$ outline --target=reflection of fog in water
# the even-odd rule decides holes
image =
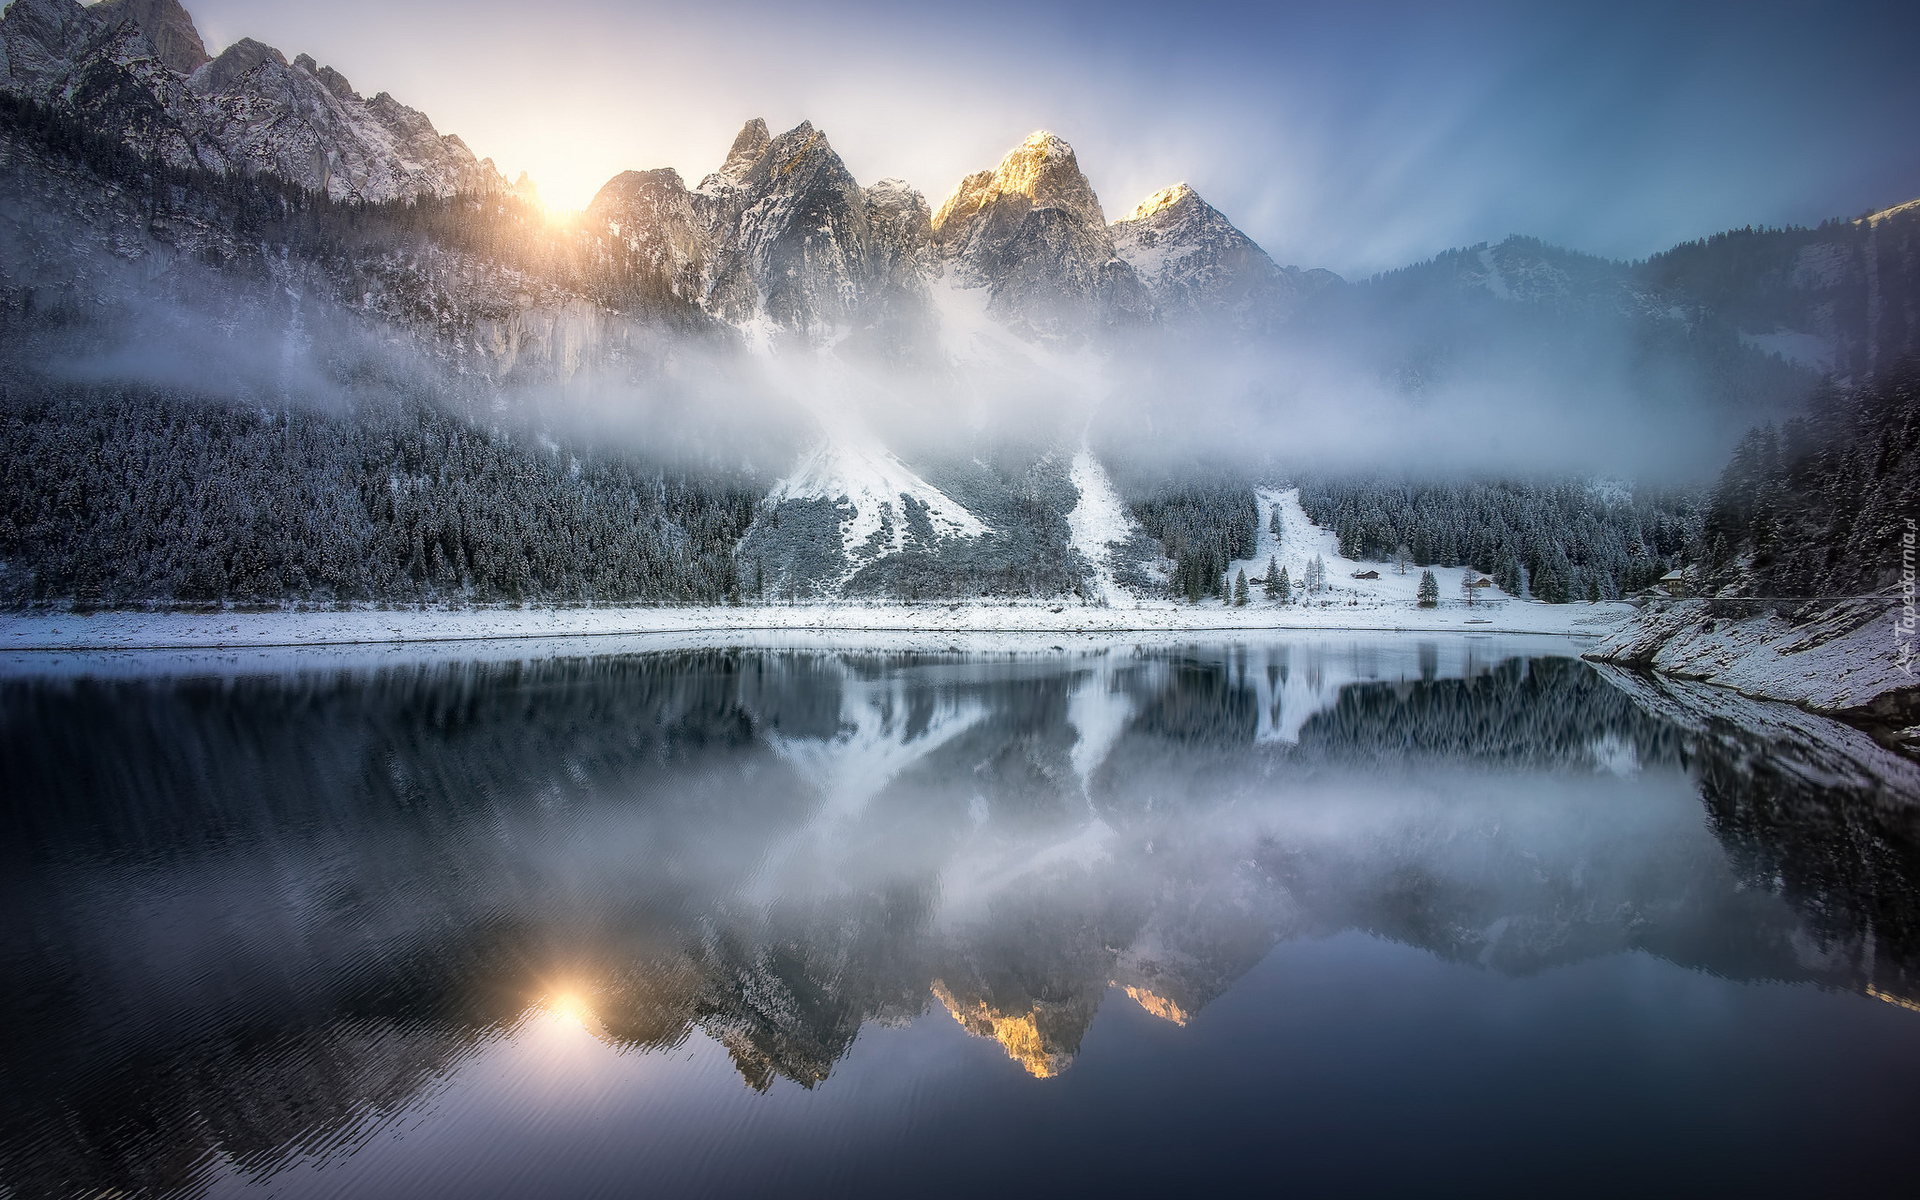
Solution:
[[[223,679],[21,680],[2,685],[8,910],[0,973],[9,1049],[0,1177],[26,1194],[83,1187],[173,1189],[205,1176],[214,1149],[245,1173],[333,1152],[411,1111],[476,1049],[562,1023],[619,1050],[657,1051],[711,1038],[753,1088],[825,1082],[863,1027],[945,1013],[1037,1077],[1070,1071],[1097,1010],[1111,998],[1186,1026],[1281,942],[1354,930],[1513,977],[1632,950],[1734,980],[1799,980],[1910,1004],[1919,994],[1911,767],[1814,719],[1463,639],[1360,639],[1012,656],[728,650]]]

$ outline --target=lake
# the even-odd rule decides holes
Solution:
[[[1267,639],[1042,642],[1014,651],[822,643],[660,650],[491,645],[400,656],[14,658],[1,672],[0,1195],[435,1196],[1197,1194],[1281,1189],[1316,1194],[1888,1193],[1908,1184],[1920,1097],[1920,770],[1861,734],[1793,710],[1585,664],[1559,639],[1319,635]]]

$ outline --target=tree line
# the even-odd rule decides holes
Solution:
[[[1672,567],[1697,536],[1702,508],[1699,496],[1685,489],[1647,489],[1625,498],[1582,481],[1428,480],[1392,475],[1309,475],[1300,478],[1300,501],[1311,520],[1337,534],[1342,556],[1388,562],[1401,554],[1417,566],[1472,566],[1513,595],[1530,594],[1552,602],[1615,598],[1646,588]]]
[[[1908,358],[1853,387],[1829,385],[1817,393],[1804,416],[1750,430],[1737,446],[1713,490],[1695,552],[1707,587],[1717,591],[1728,588],[1763,596],[1853,595],[1895,584],[1902,569],[1903,540],[1920,509],[1920,360]]]
[[[58,600],[117,605],[162,601],[717,602],[738,594],[733,550],[749,523],[763,482],[717,466],[679,470],[624,454],[563,446],[513,431],[483,428],[417,398],[337,414],[212,402],[151,387],[54,386],[0,402],[0,602],[17,605]]]

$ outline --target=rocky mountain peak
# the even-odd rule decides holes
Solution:
[[[1175,215],[1190,201],[1205,204],[1187,182],[1181,182],[1153,193],[1140,202],[1130,213],[1121,218],[1119,222],[1140,222],[1168,215]]]
[[[1092,187],[1080,169],[1072,146],[1057,136],[1045,130],[1032,134],[1002,160],[994,175],[993,189],[1000,194],[1017,194],[1027,197],[1037,207],[1059,207],[1104,225],[1105,221]]]
[[[962,243],[982,215],[1016,218],[1033,209],[1054,208],[1068,215],[1076,224],[1104,229],[1106,222],[1095,192],[1078,166],[1076,154],[1068,143],[1049,131],[1036,131],[1006,155],[994,171],[969,174],[933,216],[933,228],[943,242]]]
[[[309,55],[302,53],[294,59],[293,66],[306,71],[317,79],[336,97],[342,100],[357,100],[361,99],[345,76],[330,66],[321,66]]]
[[[177,0],[102,0],[90,11],[109,22],[127,20],[135,24],[151,43],[160,61],[169,68],[187,76],[209,61],[210,57],[191,17]]]
[[[286,69],[289,65],[281,51],[250,38],[241,38],[216,57],[205,63],[190,75],[189,86],[203,94],[220,94],[232,92],[239,86],[243,78],[268,62]]]
[[[1070,145],[1049,131],[1036,132],[1007,154],[994,171],[969,174],[930,220],[936,244],[954,263],[958,283],[992,289],[989,312],[1023,335],[1044,340],[1078,341],[1102,326],[1129,325],[1150,317],[1151,305],[1129,265],[1115,260],[1113,238],[1097,198]]]
[[[718,173],[734,179],[741,178],[766,151],[771,141],[768,127],[764,119],[756,117],[746,122],[732,143],[727,157]]]
[[[756,117],[747,121],[736,136],[721,167],[702,180],[699,190],[711,196],[723,196],[738,188],[741,182],[766,152],[772,140],[764,119]]]
[[[1157,311],[1173,323],[1224,319],[1242,328],[1271,328],[1295,311],[1303,300],[1335,279],[1331,274],[1278,267],[1266,253],[1185,182],[1152,193],[1112,226],[1115,253],[1130,265],[1147,287]]]

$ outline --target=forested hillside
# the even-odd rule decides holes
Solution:
[[[1806,416],[1750,431],[1737,447],[1714,490],[1702,532],[1703,581],[1711,588],[1764,596],[1855,595],[1871,592],[1898,582],[1920,502],[1920,363],[1911,357],[1854,388],[1829,387],[1816,396]]]
[[[1161,543],[1165,556],[1175,563],[1168,585],[1174,593],[1196,602],[1206,595],[1223,594],[1227,585],[1224,574],[1230,561],[1252,557],[1257,540],[1259,509],[1249,481],[1231,476],[1207,473],[1185,481],[1167,481],[1144,489],[1129,507],[1149,535]]]
[[[1504,590],[1520,595],[1524,578],[1534,596],[1552,601],[1616,598],[1644,588],[1666,572],[1696,538],[1700,518],[1698,497],[1685,490],[1640,492],[1631,496],[1578,481],[1452,481],[1383,476],[1369,477],[1310,475],[1301,478],[1301,503],[1315,523],[1335,530],[1345,556],[1385,561],[1393,558],[1403,545],[1415,565],[1470,566],[1493,577]]]
[[[166,601],[720,601],[737,590],[732,554],[765,481],[710,465],[696,473],[666,470],[630,456],[571,448],[498,429],[485,430],[428,402],[400,400],[339,415],[218,403],[147,387],[52,387],[21,397],[16,385],[0,405],[0,601],[12,604],[57,600],[113,605]]]

